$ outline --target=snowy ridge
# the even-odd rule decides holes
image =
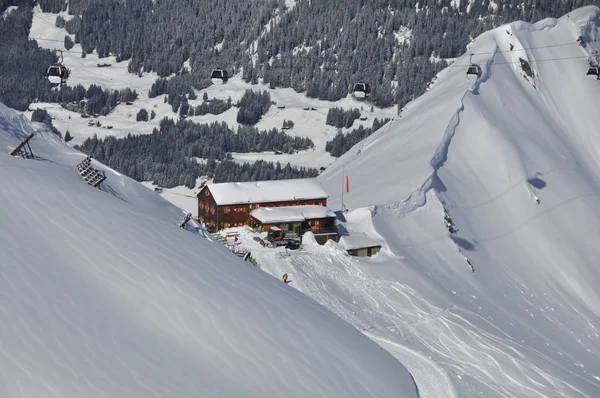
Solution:
[[[280,397],[284,386],[286,396],[349,396],[416,397],[415,382],[400,362],[312,300],[231,255],[222,245],[203,238],[197,226],[181,229],[175,224],[184,213],[141,185],[97,163],[91,164],[109,174],[101,190],[86,185],[73,167],[85,157],[42,127],[0,104],[0,178],[5,188],[0,193],[0,323],[0,383],[4,397],[158,397],[175,396]],[[5,154],[31,132],[37,132],[31,143],[36,159],[30,161]]]
[[[496,45],[493,57],[486,61],[485,65],[482,69],[482,76],[477,78],[470,89],[466,91],[460,101],[460,106],[452,116],[444,132],[441,143],[436,150],[430,162],[433,172],[418,191],[414,193],[406,200],[402,203],[406,203],[410,206],[403,208],[403,211],[408,212],[415,210],[417,207],[424,206],[426,202],[426,193],[431,189],[435,187],[435,183],[439,182],[438,171],[444,164],[447,161],[449,149],[457,128],[460,122],[460,115],[464,108],[465,98],[469,95],[478,95],[481,84],[488,80],[491,74],[491,67],[494,58],[499,50]]]
[[[428,92],[408,105],[399,118],[349,151],[319,177],[330,196],[330,207],[340,206],[339,184],[343,181],[343,169],[350,178],[352,191],[344,196],[344,204],[352,210],[374,205],[372,224],[390,248],[373,260],[357,260],[357,267],[382,289],[399,282],[414,293],[413,303],[425,302],[412,310],[431,314],[431,319],[417,324],[410,322],[409,309],[396,322],[396,331],[386,330],[385,339],[423,354],[443,367],[449,374],[459,396],[512,397],[595,397],[600,395],[600,365],[596,357],[600,349],[600,295],[596,287],[600,281],[598,266],[600,230],[600,138],[595,133],[600,125],[600,85],[586,76],[588,56],[600,48],[600,8],[591,6],[578,9],[561,18],[544,20],[532,25],[517,21],[479,36],[466,53],[441,73]],[[484,73],[474,85],[465,76],[470,52]],[[409,308],[400,298],[387,294],[386,300],[391,309]],[[377,308],[366,301],[356,314]],[[445,214],[452,219],[453,233],[445,226]],[[335,291],[335,281],[326,288]],[[340,275],[341,285],[349,281]],[[418,385],[420,376],[413,372]]]

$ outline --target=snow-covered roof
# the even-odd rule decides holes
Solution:
[[[340,237],[339,244],[347,250],[352,250],[371,247],[380,246],[382,245],[380,241],[375,240],[368,235],[362,232],[355,232],[350,235],[345,235]]]
[[[293,222],[301,222],[305,220],[329,218],[333,218],[336,217],[334,212],[326,207],[317,205],[302,205],[300,206],[272,207],[265,207],[253,210],[250,215],[262,223]]]
[[[270,181],[240,182],[209,184],[208,187],[214,199],[218,205],[226,205],[248,203],[264,203],[284,201],[299,200],[320,199],[327,198],[327,194],[319,182],[316,179],[311,178],[307,179],[275,180]]]

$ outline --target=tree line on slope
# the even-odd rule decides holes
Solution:
[[[271,100],[270,95],[267,91],[255,92],[252,90],[246,90],[238,104],[239,108],[237,115],[236,121],[243,125],[255,125],[260,119],[269,109],[271,105]]]
[[[355,82],[364,81],[372,85],[371,101],[380,106],[403,105],[425,91],[426,84],[446,63],[435,61],[435,57],[455,57],[463,53],[471,38],[495,26],[519,19],[532,22],[548,17],[562,16],[574,8],[596,3],[598,0],[512,0],[498,1],[484,0],[473,2],[446,0],[339,0],[334,2],[299,0],[290,11],[283,0],[258,0],[250,2],[230,2],[219,0],[172,0],[168,2],[145,0],[126,2],[119,0],[72,0],[68,2],[61,0],[36,0],[45,12],[68,11],[72,19],[59,21],[83,48],[82,56],[95,50],[102,57],[112,54],[128,62],[128,70],[133,73],[157,72],[162,80],[151,95],[166,90],[171,97],[189,94],[190,90],[208,88],[210,71],[216,67],[226,68],[232,73],[243,69],[243,77],[250,82],[257,82],[259,77],[274,87],[290,87],[311,97],[334,101],[346,96]],[[56,58],[48,51],[40,49],[26,39],[31,23],[31,2],[23,0],[1,0],[0,10],[4,11],[9,5],[19,5],[19,9],[0,22],[0,32],[4,40],[0,44],[0,100],[10,106],[25,109],[41,90],[46,91],[43,73]],[[182,67],[189,60],[189,68]]]
[[[225,123],[199,124],[186,120],[174,121],[165,117],[159,124],[159,128],[155,128],[151,134],[135,136],[130,135],[122,139],[111,137],[100,139],[96,136],[87,139],[78,149],[117,170],[139,181],[153,181],[164,187],[183,185],[193,187],[197,177],[204,175],[214,176],[227,181],[243,181],[247,178],[265,177],[265,173],[271,173],[264,179],[275,179],[279,176],[294,178],[316,176],[317,170],[310,168],[278,167],[277,164],[263,162],[258,165],[244,167],[231,160],[230,152],[253,152],[276,151],[287,153],[311,148],[315,145],[309,138],[292,137],[273,129],[269,131],[260,131],[254,127],[240,126],[236,133]]]
[[[121,90],[106,90],[93,84],[87,89],[80,85],[74,87],[62,86],[58,88],[53,88],[46,78],[46,72],[49,66],[56,63],[58,59],[53,52],[39,48],[35,42],[28,40],[28,31],[31,23],[32,11],[27,2],[19,1],[13,1],[19,7],[0,20],[0,80],[0,101],[8,106],[21,111],[27,110],[32,102],[42,102],[65,103],[86,101],[82,103],[80,111],[90,114],[107,114],[121,101],[131,101],[137,98],[137,92],[128,88]]]
[[[45,77],[48,66],[58,61],[56,56],[52,51],[40,49],[35,42],[28,40],[28,32],[30,28],[33,13],[31,7],[22,6],[22,2],[8,2],[4,1],[0,10],[1,15],[9,5],[19,5],[19,7],[0,19],[0,78],[0,102],[8,106],[21,111],[27,110],[31,102],[38,97],[40,92],[51,91],[51,86]]]
[[[334,138],[326,143],[325,150],[335,157],[340,157],[355,145],[375,132],[392,119],[386,118],[380,120],[375,118],[371,128],[364,128],[362,125],[345,134],[338,132]]]
[[[45,109],[37,109],[32,112],[31,119],[32,122],[37,122],[45,124],[53,133],[62,138],[61,132],[53,126],[52,119]],[[67,138],[70,138],[65,136],[65,140],[68,141]]]
[[[339,128],[345,127],[349,128],[353,125],[354,121],[360,117],[360,111],[357,107],[346,111],[342,108],[335,107],[329,109],[326,119],[326,124]]]

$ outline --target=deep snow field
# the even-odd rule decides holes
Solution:
[[[476,39],[465,54],[440,73],[430,91],[407,106],[401,116],[359,144],[324,171],[318,178],[330,195],[328,206],[339,211],[345,172],[350,181],[350,192],[344,195],[344,205],[351,210],[342,217],[343,230],[384,242],[382,251],[372,258],[350,258],[337,244],[313,245],[309,237],[300,251],[264,248],[252,240],[252,232],[241,229],[241,247],[252,252],[261,269],[279,278],[287,272],[293,286],[332,310],[401,360],[414,376],[421,397],[600,397],[600,269],[596,261],[600,256],[600,137],[597,133],[599,123],[600,81],[587,77],[588,55],[600,49],[600,9],[587,6],[559,19],[548,19],[533,25],[517,22],[489,31]],[[465,77],[470,52],[483,71],[480,79]],[[528,62],[534,77],[527,76],[519,58]],[[451,234],[444,219],[447,214],[456,232]],[[576,42],[580,35],[587,43],[584,48]]]
[[[244,280],[249,274],[264,275],[263,270],[278,279],[287,272],[292,282],[286,286],[279,280],[267,279],[277,292],[297,289],[342,318],[397,358],[413,376],[421,397],[600,397],[600,270],[595,259],[600,258],[600,137],[597,133],[600,122],[600,81],[586,77],[589,55],[600,50],[600,8],[586,6],[558,19],[547,19],[534,24],[515,22],[485,33],[472,42],[465,54],[439,74],[429,92],[407,105],[401,115],[334,162],[323,146],[337,131],[324,123],[329,106],[358,107],[362,104],[349,97],[333,104],[307,98],[290,90],[270,90],[273,99],[287,108],[272,108],[257,127],[279,127],[285,118],[296,122],[292,133],[312,138],[318,148],[284,158],[294,164],[330,165],[318,178],[330,196],[328,206],[339,212],[345,174],[350,178],[350,192],[344,195],[344,205],[351,210],[340,216],[343,231],[382,242],[383,250],[372,258],[350,258],[339,244],[316,245],[307,235],[301,251],[266,248],[255,242],[251,230],[238,228],[242,249],[249,250],[260,265],[260,271],[220,247],[223,261],[239,268],[218,268],[219,281],[266,294],[276,294]],[[115,134],[151,132],[152,122],[137,125],[129,121],[141,107],[157,111],[156,121],[172,112],[158,99],[148,99],[143,90],[148,90],[154,78],[122,76],[109,68],[94,70],[97,59],[65,55],[65,62],[72,70],[72,82],[115,84],[117,77],[143,94],[131,107],[121,106],[109,116]],[[176,241],[159,238],[145,215],[161,212],[145,205],[126,225],[152,235],[149,262],[156,261],[157,249]],[[251,86],[234,77],[227,85],[207,88],[210,97],[238,99]],[[78,141],[97,132],[76,124],[58,109],[49,109],[58,128],[65,131],[65,122]],[[184,210],[196,214],[195,191],[178,188],[162,194]],[[181,215],[151,191],[136,185],[134,197],[173,212],[166,225]],[[65,32],[51,25],[33,23],[32,36],[63,38]],[[482,69],[481,78],[465,77],[470,55]],[[392,117],[397,111],[376,109],[372,115],[365,106],[368,127],[374,117]],[[23,234],[41,234],[39,224],[25,224]],[[292,319],[297,316],[286,305],[270,303]],[[231,110],[218,118],[234,125],[235,113]],[[182,258],[200,261],[196,256],[168,248]],[[447,214],[457,232],[450,233],[443,219]],[[91,62],[77,78],[77,62]],[[267,158],[263,154],[243,155],[239,159]],[[12,217],[22,219],[22,212],[5,210]],[[408,386],[405,372],[400,370],[402,386]],[[112,187],[127,203],[130,196]],[[57,234],[56,228],[48,232],[41,241]],[[188,234],[198,241],[209,244],[198,235]],[[304,106],[314,106],[317,111],[303,111]],[[127,241],[122,235],[115,235],[116,242]],[[371,352],[371,346],[363,342],[361,347]],[[59,195],[58,203],[66,202],[65,195]],[[77,210],[87,214],[93,206]],[[84,259],[87,251],[74,251]],[[586,45],[578,45],[580,35]]]
[[[86,156],[72,149],[42,125],[29,123],[26,117],[0,104],[0,179],[4,188],[0,194],[0,336],[0,395],[4,397],[209,397],[344,396],[417,397],[414,381],[401,363],[372,341],[308,297],[238,259],[192,222],[185,230],[176,225],[184,213],[144,186],[94,161],[91,165],[107,175],[99,190],[84,183],[75,166]],[[33,131],[37,133],[30,142],[36,159],[24,159],[7,155]]]

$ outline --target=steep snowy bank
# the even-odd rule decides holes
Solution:
[[[219,244],[175,225],[182,212],[140,184],[94,163],[109,175],[101,191],[84,184],[74,166],[85,158],[51,134],[0,104],[0,178],[3,188],[0,194],[0,363],[0,395],[10,397],[124,397],[209,396],[213,397],[340,396],[416,397],[416,390],[411,376],[397,360],[361,334],[310,299],[232,256]],[[6,154],[34,129],[38,131],[31,144],[36,160],[12,158]]]
[[[600,124],[600,81],[586,77],[589,55],[600,49],[600,9],[586,6],[558,19],[548,19],[533,25],[519,22],[497,28],[478,37],[465,55],[441,73],[431,90],[407,106],[401,117],[360,143],[319,177],[329,193],[333,208],[339,208],[344,168],[353,188],[343,199],[349,209],[375,205],[374,226],[394,255],[382,267],[359,261],[357,267],[384,285],[398,282],[410,287],[411,302],[428,302],[431,319],[425,323],[410,323],[410,315],[402,315],[401,332],[384,331],[385,339],[402,343],[437,360],[453,376],[460,396],[594,397],[600,395],[600,334],[600,302],[599,285],[600,229],[600,136],[595,132]],[[484,73],[478,80],[468,80],[465,75],[471,52]],[[400,296],[386,303],[400,314],[406,303]],[[445,213],[459,232],[451,233],[445,225]],[[581,35],[584,45],[577,43]]]

